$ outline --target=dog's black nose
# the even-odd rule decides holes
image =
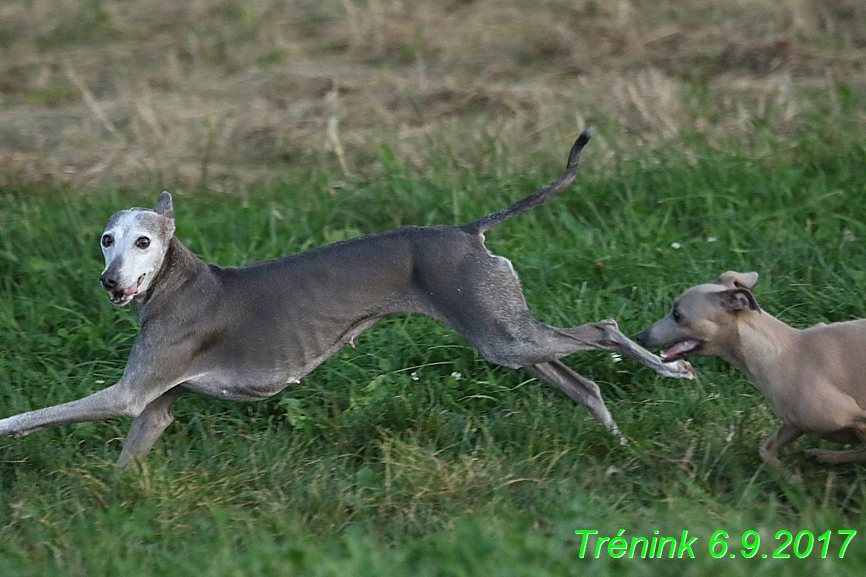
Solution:
[[[635,336],[635,340],[643,346],[646,346],[649,335],[648,329],[640,332]]]
[[[104,274],[100,276],[100,281],[102,285],[106,290],[110,291],[114,289],[117,285],[117,279],[108,275]]]

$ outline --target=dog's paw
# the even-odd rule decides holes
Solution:
[[[677,378],[691,380],[695,380],[697,376],[695,369],[686,360],[676,360],[678,361],[662,362],[665,369],[659,372],[663,375],[672,378]]]
[[[823,451],[820,449],[808,449],[803,452],[804,458],[808,461],[819,462],[819,454]]]
[[[803,455],[806,460],[818,464],[833,464],[837,462],[837,457],[843,451],[837,451],[818,448],[804,450]]]
[[[768,454],[762,451],[760,454],[762,461],[768,470],[778,473],[781,473],[786,475],[790,474],[790,472],[782,461],[774,454]]]

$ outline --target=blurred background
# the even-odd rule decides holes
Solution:
[[[422,170],[434,156],[446,154],[471,169],[484,169],[484,159],[507,154],[518,167],[540,154],[561,156],[576,133],[588,122],[600,127],[597,161],[648,146],[687,150],[693,139],[758,155],[773,152],[817,116],[838,115],[840,124],[866,126],[864,107],[845,107],[866,89],[866,3],[862,0],[112,0],[3,0],[0,4],[0,178],[49,184],[65,183],[80,191],[112,185],[127,189],[168,185],[227,190],[270,182],[284,170],[311,164],[348,174],[370,170],[384,146],[409,165]]]

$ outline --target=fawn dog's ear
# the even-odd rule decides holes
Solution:
[[[744,288],[749,289],[754,286],[758,279],[758,273],[754,272],[740,273],[733,271],[727,271],[718,277],[714,282],[714,284],[719,284],[731,289],[736,288]]]
[[[735,288],[711,294],[718,296],[721,306],[727,311],[732,313],[747,309],[761,312],[760,308],[751,292],[745,288]]]

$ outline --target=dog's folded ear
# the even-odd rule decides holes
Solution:
[[[745,288],[734,288],[728,290],[717,292],[712,294],[720,299],[721,306],[727,311],[732,313],[747,309],[759,312],[761,312],[760,308],[751,292]]]
[[[154,210],[157,214],[169,217],[173,217],[173,203],[171,194],[164,190],[158,197]]]
[[[754,272],[741,273],[733,271],[727,271],[718,277],[714,282],[714,284],[719,284],[731,288],[745,288],[749,289],[754,286],[758,279],[758,273]]]

